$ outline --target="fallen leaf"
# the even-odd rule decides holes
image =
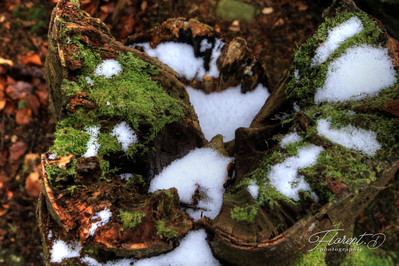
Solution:
[[[32,89],[32,87],[30,83],[22,81],[18,81],[11,85],[10,85],[6,88],[6,92],[9,97],[14,100],[19,100],[26,97],[26,96]]]
[[[32,111],[34,115],[37,115],[38,113],[40,104],[39,101],[35,95],[29,94],[26,96],[26,100],[28,104],[28,106]]]
[[[48,105],[48,96],[49,96],[47,84],[45,83],[40,83],[37,87],[36,91],[35,89],[35,94],[38,96],[40,103],[46,106]]]
[[[22,60],[22,64],[27,65],[32,65],[43,66],[43,64],[38,54],[31,54],[33,55],[28,55]]]
[[[5,104],[6,106],[6,101],[4,93],[1,91],[0,92],[0,112],[3,108],[4,110]]]
[[[25,182],[25,189],[29,195],[29,196],[33,197],[37,197],[39,194],[41,189],[40,186],[40,174],[37,172],[32,172],[27,178]]]
[[[25,142],[19,141],[21,142],[17,142],[11,145],[9,149],[10,153],[10,157],[9,158],[14,161],[17,160],[26,152],[27,148],[27,144]]]
[[[41,159],[39,154],[35,153],[27,153],[24,159],[24,170],[25,168],[27,172],[32,172],[38,164],[40,164]]]
[[[5,65],[13,66],[13,62],[11,60],[2,58],[0,56],[0,64],[7,64]]]
[[[31,121],[32,113],[31,109],[27,108],[22,108],[24,109],[17,109],[16,112],[16,122],[20,125],[25,125],[29,123]]]
[[[262,9],[262,14],[267,15],[268,15],[274,12],[274,9],[271,7],[266,7]]]

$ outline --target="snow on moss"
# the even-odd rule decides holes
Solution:
[[[362,23],[358,17],[354,16],[349,19],[340,25],[329,30],[328,36],[325,42],[318,47],[316,51],[315,55],[312,60],[311,66],[314,67],[321,64],[325,62],[331,53],[332,54],[339,46],[339,45],[347,39],[361,32],[364,28]]]
[[[120,178],[123,180],[127,181],[132,177],[134,176],[130,173],[122,173],[124,174],[120,174]]]
[[[267,174],[267,176],[270,181],[271,185],[275,187],[277,191],[286,196],[294,200],[298,201],[299,197],[298,193],[300,190],[309,191],[313,197],[317,200],[317,197],[315,193],[311,191],[309,184],[305,181],[303,176],[298,176],[298,170],[304,168],[309,167],[316,164],[319,155],[323,150],[323,148],[312,144],[298,149],[298,154],[295,156],[289,157],[282,162],[271,167]]]
[[[94,85],[94,81],[88,76],[86,76],[85,79],[87,83],[88,84],[92,86]]]
[[[103,62],[97,66],[94,72],[95,75],[98,76],[102,76],[109,79],[110,78],[115,75],[118,75],[122,70],[120,63],[113,59],[106,59],[108,60],[103,60]]]
[[[231,159],[221,155],[216,151],[210,148],[203,148],[201,149],[196,149],[180,159],[174,161],[168,166],[158,175],[153,178],[150,184],[149,192],[154,192],[159,189],[168,189],[174,186],[178,191],[180,201],[187,204],[193,204],[193,196],[196,191],[201,195],[195,210],[191,209],[187,210],[187,213],[196,220],[200,218],[202,214],[211,218],[215,218],[219,212],[222,204],[224,190],[223,185],[227,172],[226,168]]]
[[[225,142],[235,139],[235,130],[240,127],[248,127],[254,118],[266,101],[269,96],[268,90],[260,84],[253,90],[244,94],[241,93],[241,86],[230,88],[221,92],[217,92],[206,94],[202,91],[187,87],[187,91],[190,97],[190,101],[194,108],[198,116],[199,122],[206,139],[209,140],[217,134],[222,134]]]
[[[51,262],[56,263],[60,263],[64,259],[76,257],[80,256],[79,252],[83,248],[78,246],[78,241],[73,242],[72,244],[68,244],[65,242],[61,240],[56,240],[53,244],[53,245],[50,251],[51,256],[50,261]]]
[[[97,219],[99,218],[100,220],[92,224],[90,230],[89,228],[89,233],[92,237],[99,226],[100,227],[103,226],[109,222],[109,220],[112,216],[112,212],[107,208],[105,208],[105,209],[99,212],[95,213],[95,215],[90,219],[93,220]]]
[[[91,126],[86,128],[86,133],[90,135],[90,138],[86,146],[86,150],[85,154],[81,155],[84,157],[89,157],[96,156],[100,145],[98,142],[98,136],[100,128],[99,126]]]
[[[167,42],[159,44],[155,49],[150,47],[149,43],[144,43],[132,45],[134,47],[141,46],[148,55],[155,57],[160,61],[168,65],[176,71],[180,76],[190,80],[196,77],[197,80],[201,80],[204,75],[217,78],[219,75],[219,71],[217,67],[216,62],[221,53],[221,49],[224,45],[224,43],[218,39],[215,39],[215,43],[213,45],[208,40],[204,39],[201,43],[200,52],[203,52],[207,49],[212,48],[212,53],[209,65],[209,69],[207,72],[204,67],[204,58],[195,56],[194,50],[193,46],[185,43]]]
[[[298,142],[302,140],[302,137],[297,134],[299,133],[295,132],[291,132],[283,137],[283,138],[280,142],[280,146],[284,148],[285,148],[289,145],[293,143],[294,143]]]
[[[259,186],[257,185],[255,180],[250,180],[250,183],[248,187],[248,190],[252,197],[256,200],[258,198],[259,192]]]
[[[392,63],[392,59],[389,57],[387,48],[378,48],[368,45],[362,45],[347,49],[343,55],[332,62],[329,65],[325,82],[323,87],[318,89],[315,95],[315,103],[319,104],[324,101],[331,102],[340,102],[348,100],[358,100],[378,94],[381,90],[389,87],[395,84],[396,80],[396,73]]]
[[[129,146],[133,143],[137,143],[138,139],[133,129],[130,128],[125,121],[123,121],[115,126],[111,134],[111,135],[116,137],[118,141],[122,146],[122,150],[125,152],[128,150]]]
[[[372,156],[382,147],[377,140],[377,134],[372,131],[363,129],[359,129],[351,125],[337,129],[331,128],[331,122],[327,119],[321,119],[317,121],[317,130],[319,134],[329,139],[334,142],[346,147],[360,152],[366,155]]]
[[[181,241],[179,246],[169,253],[137,261],[134,265],[137,266],[169,265],[188,265],[192,266],[215,265],[220,265],[218,261],[214,258],[211,250],[206,240],[207,235],[204,229],[196,231],[190,231]]]

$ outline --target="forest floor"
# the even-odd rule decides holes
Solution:
[[[41,239],[36,223],[35,213],[37,196],[40,190],[38,182],[41,173],[40,156],[51,146],[56,122],[48,108],[48,91],[44,76],[44,64],[47,51],[47,30],[51,12],[58,0],[6,0],[0,6],[0,230],[0,264],[17,265],[43,265]],[[241,0],[250,4],[237,14],[241,19],[227,18],[220,3],[230,2],[223,0],[196,0],[190,1],[156,0],[135,1],[131,0],[80,0],[83,9],[93,16],[98,17],[107,24],[116,38],[122,40],[132,34],[141,32],[164,21],[168,18],[179,17],[195,18],[214,27],[228,41],[236,37],[243,37],[252,49],[254,54],[265,62],[270,76],[269,86],[275,86],[291,62],[295,49],[309,38],[321,22],[321,13],[332,1],[312,0],[291,1],[287,0]],[[383,221],[378,223],[381,227],[393,226]],[[385,219],[384,212],[381,212],[377,220]],[[399,197],[397,192],[391,200],[398,201]],[[368,220],[367,215],[363,215],[363,222]]]

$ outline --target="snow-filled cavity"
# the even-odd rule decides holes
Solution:
[[[290,144],[298,142],[302,140],[302,137],[297,134],[299,133],[295,132],[291,132],[283,137],[283,138],[280,142],[281,147],[286,148],[287,148]]]
[[[248,190],[252,197],[256,200],[258,198],[259,190],[259,186],[257,185],[255,180],[250,180],[250,183],[248,187]]]
[[[201,57],[196,57],[195,55],[193,46],[185,43],[167,42],[159,44],[155,49],[150,47],[149,43],[143,43],[132,45],[134,47],[141,46],[148,55],[155,57],[160,61],[168,65],[176,71],[181,76],[189,80],[193,79],[195,76],[197,80],[202,80],[203,75],[216,78],[219,76],[219,71],[217,67],[216,62],[221,53],[221,49],[224,45],[224,43],[218,39],[215,39],[214,45],[205,38],[201,43],[200,51],[202,52],[212,47],[212,53],[208,71],[205,70],[204,65],[204,59]]]
[[[193,204],[193,196],[196,191],[201,195],[196,206],[199,209],[188,209],[186,212],[195,220],[200,219],[202,214],[211,218],[215,218],[219,212],[222,204],[224,190],[223,186],[227,171],[226,167],[232,159],[223,156],[216,151],[210,148],[203,148],[201,149],[196,149],[180,159],[174,161],[168,166],[158,175],[153,178],[150,184],[149,192],[154,192],[159,189],[168,189],[174,186],[178,191],[180,201],[187,204]]]
[[[106,78],[110,78],[115,75],[118,75],[122,70],[120,63],[113,59],[105,59],[107,60],[103,60],[103,62],[97,66],[94,72],[95,75],[98,76],[102,76]],[[90,85],[89,81],[88,82]]]
[[[107,208],[105,208],[105,209],[99,212],[95,213],[95,214],[91,219],[91,220],[100,219],[99,221],[92,223],[91,228],[89,229],[89,233],[92,237],[99,226],[100,227],[103,226],[109,222],[109,220],[112,216],[112,212]]]
[[[50,262],[56,263],[60,263],[64,259],[76,257],[80,256],[79,252],[83,248],[78,246],[78,241],[71,243],[73,244],[68,244],[65,242],[61,240],[56,240],[53,244],[53,245],[50,251],[51,256],[50,258]]]
[[[126,152],[131,144],[133,143],[137,143],[138,141],[137,135],[135,133],[133,129],[131,129],[125,121],[122,122],[116,125],[111,133],[111,135],[115,136],[120,144],[121,144],[122,148],[123,151]]]
[[[100,127],[98,126],[91,126],[86,128],[86,133],[90,135],[90,137],[86,147],[87,149],[83,157],[89,157],[96,156],[100,145],[98,142],[98,136],[100,129]]]
[[[217,134],[222,134],[225,142],[235,139],[235,130],[240,127],[248,127],[254,118],[266,101],[269,96],[268,90],[260,83],[254,90],[243,94],[241,92],[241,86],[229,88],[221,92],[216,92],[208,94],[190,87],[186,88],[190,97],[190,101],[194,108],[198,116],[199,122],[206,139],[209,140]]]
[[[132,265],[137,266],[153,266],[157,265],[162,266],[167,266],[171,265],[176,266],[201,266],[205,265],[214,266],[220,265],[218,261],[214,258],[211,250],[206,240],[207,235],[204,229],[195,231],[191,231],[180,241],[180,245],[172,251],[168,253],[144,259],[138,260],[126,258],[113,261],[109,261],[104,264],[102,264],[87,255],[83,258],[81,260],[91,266],[128,266]]]
[[[171,265],[181,266],[186,265],[194,266],[213,265],[220,265],[218,261],[214,258],[210,248],[206,240],[207,235],[204,229],[196,231],[190,231],[181,241],[179,246],[169,253],[145,259],[139,260],[133,265],[138,266]]]
[[[319,65],[325,62],[331,53],[332,54],[339,46],[339,45],[347,39],[359,33],[363,30],[363,25],[359,18],[354,16],[349,19],[340,25],[329,30],[328,36],[325,42],[316,49],[316,52],[311,64],[312,67]]]
[[[319,104],[324,101],[331,102],[340,102],[348,100],[359,100],[367,97],[376,95],[382,90],[395,84],[396,80],[396,73],[391,59],[386,48],[378,48],[368,45],[362,45],[347,49],[345,53],[334,61],[329,65],[325,82],[323,87],[318,89],[315,95],[315,102]]]
[[[346,147],[360,152],[366,155],[372,156],[382,147],[377,140],[377,134],[372,131],[363,129],[359,129],[355,127],[350,125],[337,129],[331,128],[331,122],[327,119],[321,119],[317,121],[317,128],[318,134],[323,136],[329,139],[334,142]]]
[[[283,162],[275,165],[268,171],[267,176],[270,180],[270,184],[275,187],[277,191],[286,196],[296,201],[300,200],[299,199],[299,194],[298,193],[300,190],[309,191],[314,199],[318,200],[317,196],[311,189],[308,183],[304,179],[304,177],[298,175],[298,170],[304,168],[309,167],[317,163],[318,156],[323,150],[323,148],[312,144],[303,147],[298,150],[298,155],[286,158]]]

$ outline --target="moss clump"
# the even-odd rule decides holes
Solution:
[[[231,217],[236,220],[239,221],[245,221],[251,223],[253,222],[255,218],[258,211],[258,207],[256,206],[251,206],[247,205],[243,207],[240,207],[238,206],[231,210]]]
[[[54,134],[55,137],[54,144],[50,149],[50,153],[57,153],[57,156],[64,156],[70,154],[72,154],[78,157],[82,156],[86,151],[86,145],[90,138],[89,134],[86,133],[73,127],[68,126],[64,127],[57,126],[57,130]]]
[[[391,266],[396,265],[396,262],[399,258],[397,253],[393,252],[386,251],[382,249],[376,249],[372,250],[363,245],[361,245],[356,247],[356,251],[353,251],[349,253],[344,261],[341,265],[344,266],[360,265],[369,266],[376,266],[374,265],[383,266]]]
[[[326,76],[328,68],[330,62],[338,58],[350,47],[363,44],[377,45],[382,44],[384,33],[368,15],[360,12],[350,12],[337,10],[337,16],[331,17],[326,17],[325,20],[319,27],[315,34],[304,44],[300,48],[295,54],[289,75],[290,77],[286,87],[287,95],[293,100],[298,101],[300,106],[305,106],[314,103],[314,96],[316,89],[323,86]],[[312,59],[318,46],[323,45],[327,38],[329,29],[340,25],[349,19],[354,16],[358,17],[361,21],[363,25],[363,31],[349,38],[345,41],[331,54],[326,62],[314,67],[311,66]],[[295,73],[301,78],[297,80]]]
[[[102,158],[102,156],[121,151],[121,145],[118,141],[116,137],[108,133],[102,133],[101,131],[98,135],[98,142],[100,146],[98,152],[98,153]]]
[[[120,217],[123,225],[124,230],[128,229],[129,228],[133,228],[140,224],[145,216],[146,215],[145,213],[136,211],[132,212],[124,211],[120,210],[120,212],[118,216]]]
[[[167,221],[163,220],[157,220],[156,223],[157,235],[163,236],[164,237],[168,240],[174,238],[175,238],[178,236],[178,232],[177,231],[173,229],[168,227],[166,224]]]

